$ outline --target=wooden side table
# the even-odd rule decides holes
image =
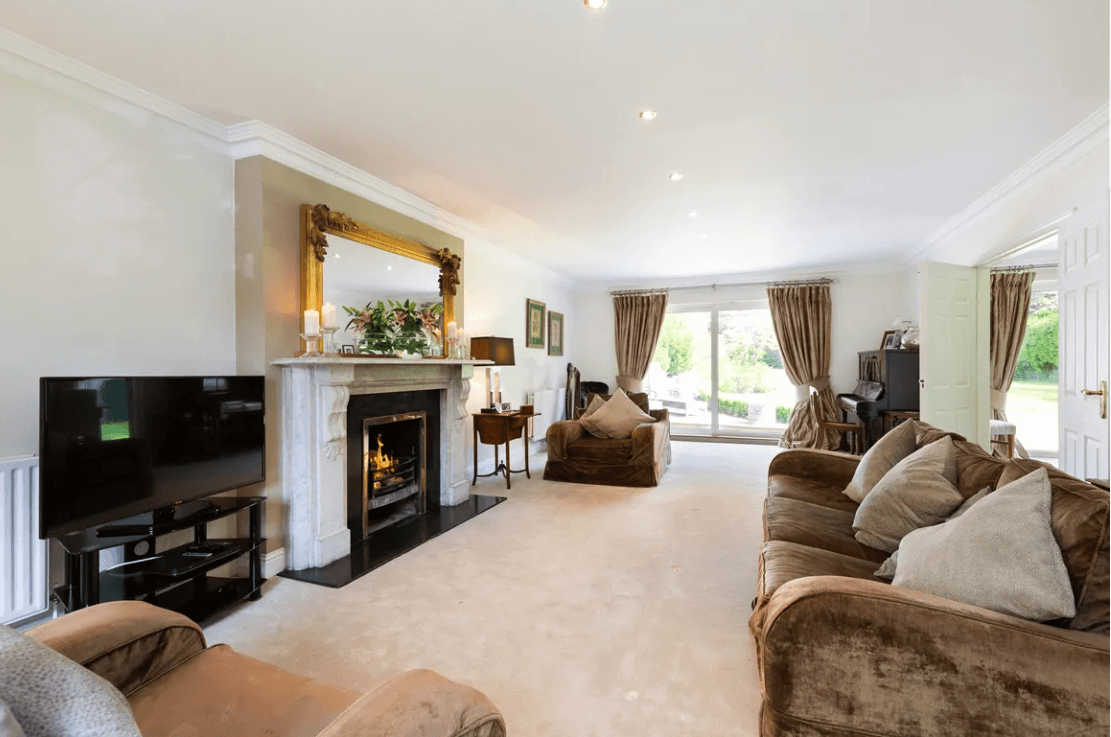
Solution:
[[[511,489],[511,473],[524,473],[530,478],[528,446],[526,437],[524,450],[525,462],[525,469],[510,469],[510,441],[524,436],[522,431],[531,417],[540,416],[541,412],[524,414],[516,413],[472,413],[474,420],[474,476],[472,480],[472,487],[476,484],[479,477],[486,477],[504,473],[507,484],[507,489]],[[480,443],[486,445],[493,445],[495,449],[495,470],[487,474],[478,474],[478,447]],[[499,459],[499,447],[503,442],[505,446],[505,463]]]

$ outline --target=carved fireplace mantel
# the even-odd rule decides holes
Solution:
[[[348,529],[346,471],[348,401],[351,395],[440,389],[440,505],[455,505],[469,499],[469,481],[466,475],[464,450],[466,407],[474,365],[486,365],[489,361],[443,359],[431,360],[321,356],[274,360],[273,365],[281,368],[281,474],[287,510],[286,521],[287,564],[293,570],[324,566],[350,553],[351,537]]]

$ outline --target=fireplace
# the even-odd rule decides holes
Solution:
[[[352,543],[356,543],[376,531],[439,507],[439,419],[440,391],[411,391],[358,395],[350,397],[347,421],[347,511]]]

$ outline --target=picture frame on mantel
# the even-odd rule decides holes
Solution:
[[[546,304],[532,299],[527,299],[526,334],[526,347],[543,349],[545,345],[545,318]]]
[[[552,311],[548,311],[548,356],[563,356],[563,314]]]

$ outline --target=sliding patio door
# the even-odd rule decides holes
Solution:
[[[681,306],[669,307],[647,382],[651,406],[669,408],[673,433],[683,435],[771,438],[782,434],[794,402],[795,391],[784,369],[766,301],[742,306],[732,304],[693,307]]]

